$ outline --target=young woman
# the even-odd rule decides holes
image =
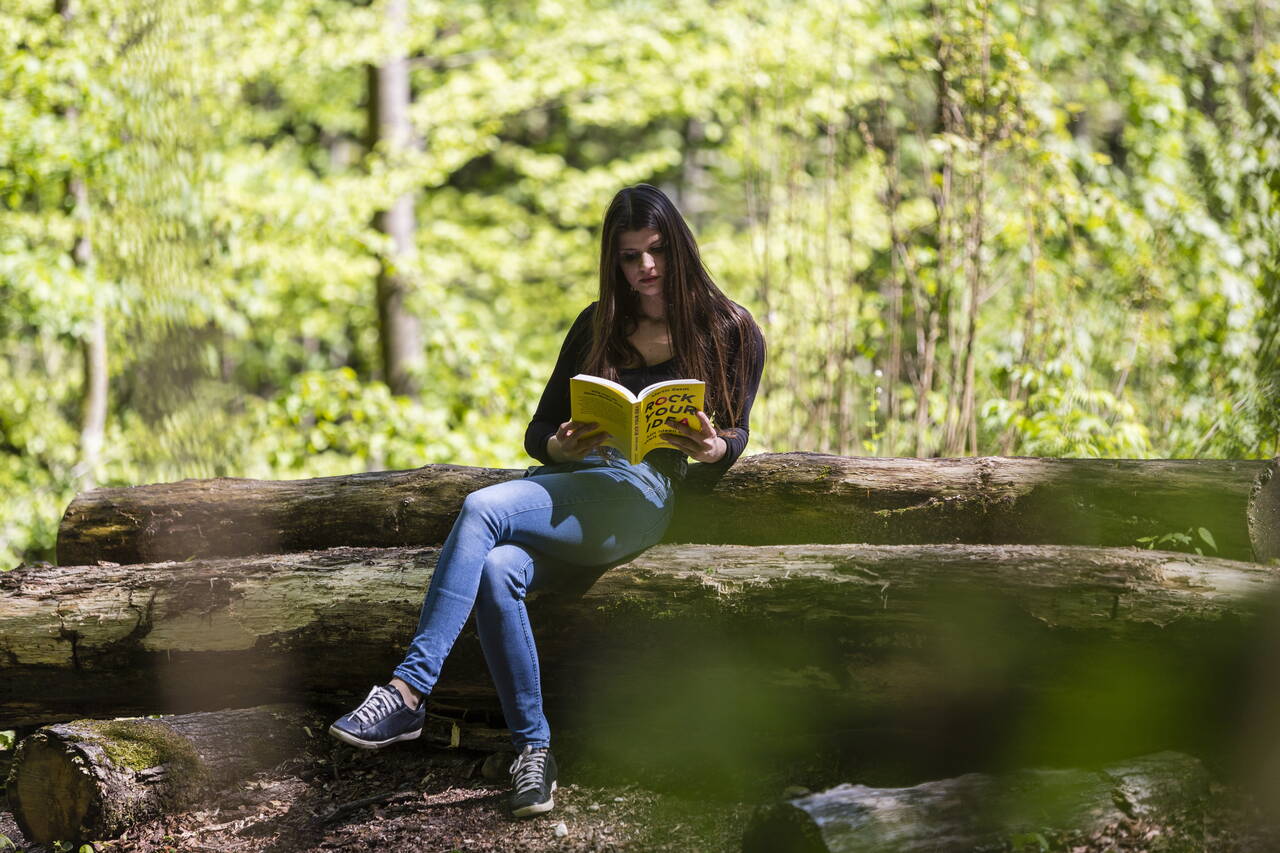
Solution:
[[[654,545],[664,534],[690,458],[722,474],[739,456],[747,443],[750,411],[764,366],[765,342],[750,313],[724,296],[703,266],[691,231],[671,201],[660,190],[643,183],[618,192],[607,210],[602,228],[599,300],[586,308],[573,323],[525,437],[526,450],[543,464],[525,477],[481,489],[469,495],[441,553],[421,611],[417,632],[389,684],[374,687],[362,704],[329,728],[336,738],[366,749],[419,737],[425,717],[424,700],[474,605],[481,644],[518,754],[512,765],[512,813],[524,817],[552,809],[557,769],[549,748],[550,732],[542,707],[538,661],[524,601],[527,590],[580,572],[598,572]],[[617,381],[635,392],[659,380],[695,378],[707,382],[706,411],[697,413],[699,428],[677,423],[666,439],[671,448],[655,450],[634,467],[602,442],[608,437],[593,424],[570,420],[569,378],[581,371]]]

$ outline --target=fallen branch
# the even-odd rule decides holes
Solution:
[[[321,825],[331,823],[344,816],[370,806],[388,804],[411,800],[421,796],[418,792],[410,790],[396,790],[381,793],[338,805],[327,813],[320,821]]]

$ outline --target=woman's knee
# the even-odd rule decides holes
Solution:
[[[487,514],[498,504],[497,497],[489,492],[496,486],[489,486],[470,493],[464,498],[461,509],[461,517]]]
[[[529,570],[533,564],[532,556],[522,547],[508,543],[498,545],[489,551],[483,563],[477,599],[478,603],[494,602],[524,598],[529,578]]]
[[[522,480],[513,480],[491,485],[469,493],[462,502],[461,517],[479,518],[487,520],[496,520],[508,515],[519,500],[524,488]]]

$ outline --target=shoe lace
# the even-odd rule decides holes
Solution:
[[[517,756],[509,768],[516,794],[529,790],[541,788],[543,782],[547,750],[527,748]]]
[[[395,689],[382,686],[375,686],[364,701],[351,713],[351,717],[363,725],[371,725],[396,710]]]

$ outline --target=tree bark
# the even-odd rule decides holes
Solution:
[[[78,720],[41,729],[20,742],[7,785],[10,806],[23,834],[32,842],[47,844],[57,841],[83,841],[114,838],[131,825],[171,811],[191,807],[211,793],[299,754],[308,742],[306,726],[318,735],[320,723],[311,713],[292,706],[269,706],[154,719]]]
[[[1165,831],[1148,849],[1203,849],[1203,813],[1209,790],[1207,773],[1197,759],[1168,751],[1099,770],[1029,770],[997,777],[973,774],[902,788],[874,788],[848,784],[756,811],[744,837],[743,853],[962,853],[982,849],[1023,849],[1016,837],[1062,833],[1092,833],[1139,818],[1160,824]]]
[[[696,465],[665,541],[720,544],[876,543],[1062,544],[1092,546],[1132,546],[1142,538],[1187,531],[1203,550],[1213,553],[1197,532],[1204,527],[1215,541],[1218,557],[1264,562],[1280,556],[1280,484],[1275,461],[1046,459],[993,457],[954,459],[854,458],[805,453],[762,454],[739,461],[708,495],[698,489]],[[433,545],[443,542],[467,492],[520,475],[518,471],[435,465],[409,471],[369,473],[295,481],[260,481],[230,478],[94,490],[80,495],[69,505],[58,530],[57,557],[63,566],[104,561],[127,563],[297,551],[346,545],[380,547]]]
[[[1114,673],[1080,669],[1077,661],[1100,647],[1134,654],[1149,679],[1166,674],[1172,689],[1195,695],[1242,654],[1259,599],[1274,584],[1275,570],[1254,564],[1152,551],[1035,546],[685,546],[658,546],[625,566],[571,575],[551,596],[536,592],[530,598],[548,708],[567,722],[616,719],[632,705],[653,708],[653,684],[663,684],[663,704],[678,706],[685,681],[704,692],[689,717],[722,722],[742,697],[771,697],[817,727],[892,722],[905,728],[935,726],[948,705],[968,704],[992,727],[1025,700],[1037,690],[1070,688],[1078,676],[1095,696],[1128,684]],[[170,712],[285,700],[350,701],[388,677],[410,639],[438,549],[338,549],[321,552],[153,565],[22,568],[0,575],[0,661],[0,728],[87,715]],[[470,627],[450,657],[432,700],[472,708],[496,708],[489,673]]]
[[[419,389],[415,372],[422,359],[423,346],[419,319],[410,312],[406,303],[413,282],[402,267],[413,251],[415,234],[414,193],[405,191],[375,216],[375,228],[390,239],[391,251],[380,256],[380,270],[377,281],[377,296],[383,376],[393,394],[417,396]],[[391,160],[414,144],[409,114],[411,99],[408,58],[404,54],[386,57],[381,65],[369,69],[369,122],[370,148],[382,147]],[[408,25],[407,0],[387,0],[384,22],[389,33],[403,31]]]

